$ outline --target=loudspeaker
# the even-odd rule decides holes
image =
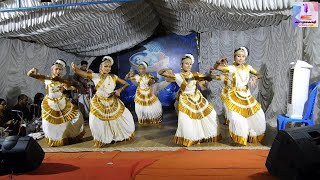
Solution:
[[[4,139],[0,139],[1,152],[0,153],[0,174],[17,173],[32,171],[40,166],[44,158],[45,154],[40,145],[32,138],[28,136],[23,137],[15,136],[9,136]]]
[[[317,125],[309,127],[309,126],[297,128],[293,128],[282,131],[279,131],[273,143],[268,156],[265,164],[268,170],[271,175],[276,176],[282,179],[315,179],[313,178],[320,179],[320,126]]]

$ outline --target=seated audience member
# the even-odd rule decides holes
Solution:
[[[42,101],[44,98],[44,94],[40,93],[37,93],[34,97],[34,102],[30,107],[30,114],[28,115],[32,116],[27,119],[41,118],[41,105]]]
[[[13,132],[12,131],[10,135],[16,135],[23,136],[26,134],[25,127],[25,121],[29,121],[32,117],[30,114],[30,112],[28,106],[28,96],[27,96],[24,94],[20,94],[18,97],[18,103],[13,107],[9,113],[9,115],[10,119],[14,121],[14,124],[12,128]],[[24,121],[20,121],[23,120],[25,120]]]
[[[14,117],[10,111],[7,111],[7,107],[6,106],[7,104],[5,100],[4,99],[0,99],[0,127],[2,127],[0,131],[1,131],[1,136],[14,135],[19,135],[19,131],[23,128],[20,129],[20,122],[17,120],[13,119],[13,117]],[[26,135],[24,134],[23,129],[20,133],[22,135]]]
[[[7,104],[5,100],[1,98],[0,99],[0,127],[6,128],[7,126],[8,118],[8,114],[6,110],[7,108]]]
[[[22,94],[18,96],[18,103],[13,107],[11,111],[12,111],[15,117],[14,119],[20,120],[22,118],[24,120],[31,120],[29,119],[30,117],[30,112],[28,106],[27,108],[28,102],[28,96],[24,95],[26,94]],[[17,112],[19,111],[23,113],[21,113]],[[20,115],[21,117],[18,116]]]

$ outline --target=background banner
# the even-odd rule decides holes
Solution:
[[[159,78],[159,83],[165,80],[163,77],[158,75],[157,73],[160,69],[167,68],[172,68],[175,73],[181,72],[181,59],[185,53],[189,53],[193,54],[195,58],[195,62],[193,66],[192,71],[199,71],[198,58],[197,46],[196,33],[191,34],[186,36],[182,36],[174,34],[158,37],[152,37],[136,46],[130,49],[109,55],[113,57],[115,62],[112,68],[112,73],[117,74],[120,78],[124,79],[125,75],[132,69],[138,74],[138,65],[143,61],[148,62],[148,67],[147,72],[150,73]],[[176,83],[170,83],[168,86],[158,92],[158,96],[163,106],[171,106],[174,104],[176,93],[179,89]],[[134,107],[134,97],[136,89],[136,83],[129,81],[130,85],[121,95],[121,98],[127,107]],[[99,65],[103,56],[101,56],[94,60],[90,67],[94,72],[99,72]],[[156,87],[158,84],[155,84]]]

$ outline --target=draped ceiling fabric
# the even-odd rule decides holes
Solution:
[[[188,34],[192,31],[201,32],[210,32],[216,30],[233,30],[240,31],[260,27],[278,25],[281,21],[289,18],[291,14],[291,7],[294,0],[274,0],[270,1],[260,0],[178,0],[138,0],[138,1],[127,3],[114,3],[46,9],[39,9],[30,11],[10,12],[0,13],[0,37],[9,37],[44,44],[49,47],[58,48],[67,52],[85,56],[96,56],[108,54],[129,48],[143,41],[150,36],[160,22],[171,32],[183,35]],[[22,0],[22,7],[45,5],[38,0],[37,0]],[[91,0],[53,0],[50,4],[88,2]],[[7,0],[0,4],[0,8],[17,7],[16,0]]]

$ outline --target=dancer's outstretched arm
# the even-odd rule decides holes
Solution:
[[[72,62],[71,65],[72,69],[75,73],[83,78],[90,79],[91,79],[93,78],[88,75],[93,73],[89,73],[81,70],[77,65]]]
[[[227,59],[225,58],[221,58],[221,59],[217,61],[213,67],[214,68],[210,68],[211,73],[213,70],[218,70],[224,72],[228,72],[229,70],[228,71],[228,66],[226,65]]]
[[[133,70],[129,70],[131,71],[127,74],[126,73],[125,80],[130,80],[134,81],[135,79],[135,74]]]
[[[47,78],[46,77],[45,75],[41,75],[38,71],[38,69],[34,68],[32,68],[32,69],[28,71],[27,75],[30,77],[34,78],[38,80],[43,81]]]
[[[159,80],[159,78],[150,74],[150,78],[155,82],[153,83],[157,83]]]
[[[173,70],[169,68],[164,68],[166,69],[162,69],[157,73],[160,75],[173,80],[175,79],[175,75],[171,72],[168,72]]]

